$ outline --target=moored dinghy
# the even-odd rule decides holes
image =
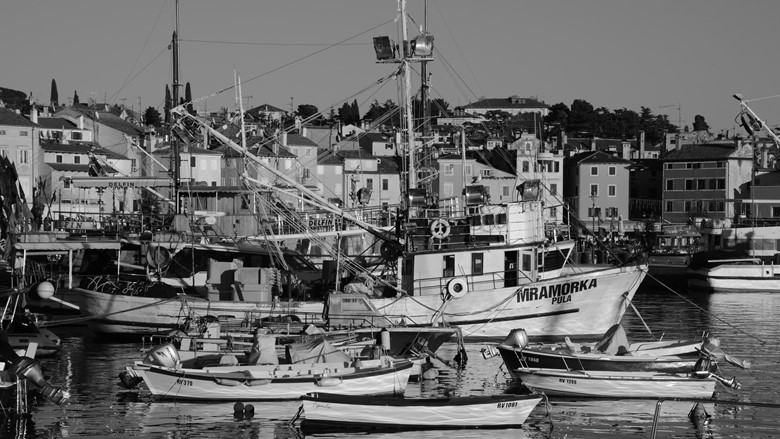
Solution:
[[[294,422],[302,416],[301,428],[303,433],[352,430],[399,430],[489,428],[520,428],[543,397],[536,395],[510,395],[478,396],[443,399],[374,398],[337,395],[329,393],[311,393],[301,397],[302,403]]]
[[[592,371],[596,370],[613,371],[653,371],[678,373],[691,371],[700,357],[700,350],[705,349],[712,351],[718,350],[719,340],[712,338],[629,343],[623,328],[619,324],[611,327],[600,341],[593,343],[573,343],[567,338],[562,343],[530,344],[525,329],[515,329],[496,347],[511,374],[518,368],[530,368]]]
[[[153,396],[164,399],[193,400],[228,400],[232,401],[297,399],[305,393],[318,391],[326,388],[332,393],[352,395],[385,395],[404,394],[414,364],[408,360],[396,361],[389,357],[383,357],[377,360],[353,361],[350,357],[321,340],[323,347],[309,346],[302,360],[288,350],[286,361],[280,363],[272,343],[261,351],[253,364],[231,365],[228,361],[217,366],[202,368],[182,368],[178,352],[172,344],[163,345],[151,351],[143,361],[127,368],[127,376],[122,380],[130,382],[141,378]]]
[[[413,365],[408,359],[383,366],[367,367],[353,367],[346,363],[328,363],[297,365],[276,365],[219,367],[204,369],[179,369],[154,366],[139,372],[152,395],[164,399],[191,400],[218,400],[237,401],[297,399],[303,394],[326,388],[331,392],[350,395],[386,395],[401,394],[405,391]]]

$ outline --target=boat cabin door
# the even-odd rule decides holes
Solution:
[[[504,287],[513,287],[518,285],[518,251],[506,251],[504,258]]]

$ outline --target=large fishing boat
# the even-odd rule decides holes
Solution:
[[[342,216],[345,223],[365,228],[381,242],[382,265],[364,269],[354,264],[349,267],[354,277],[341,293],[330,294],[327,306],[327,318],[331,327],[363,325],[383,326],[388,324],[423,325],[449,324],[461,327],[465,337],[501,338],[518,325],[527,328],[531,337],[554,336],[597,337],[619,322],[647,272],[647,262],[634,257],[618,266],[578,267],[571,261],[575,243],[561,227],[548,227],[545,221],[543,191],[547,190],[540,180],[519,181],[512,201],[492,203],[485,185],[471,185],[464,188],[464,202],[460,207],[444,206],[432,191],[429,178],[419,178],[431,170],[430,156],[418,150],[426,146],[415,137],[411,106],[411,63],[430,61],[433,50],[433,37],[425,32],[410,40],[406,34],[405,1],[400,1],[405,51],[393,51],[387,37],[374,38],[379,62],[401,64],[398,77],[404,99],[402,114],[406,126],[396,136],[396,151],[404,151],[402,201],[394,234],[379,229],[347,213],[318,194],[249,152],[181,107],[171,110],[180,127],[196,126],[301,193],[307,202]],[[258,182],[245,174],[242,179],[249,184]],[[372,276],[358,276],[360,270],[368,271]]]

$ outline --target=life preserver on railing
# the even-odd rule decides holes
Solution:
[[[452,278],[447,284],[447,291],[451,297],[456,299],[462,297],[466,294],[468,290],[466,281],[462,278]]]
[[[149,265],[154,268],[163,268],[167,266],[170,262],[171,258],[170,252],[167,248],[157,245],[150,245],[147,251],[146,257]]]
[[[435,238],[439,239],[443,239],[450,235],[451,227],[449,223],[446,219],[438,218],[431,222],[430,229],[431,235]]]

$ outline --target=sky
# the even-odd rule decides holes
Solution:
[[[735,128],[739,105],[732,95],[741,92],[753,110],[771,125],[780,123],[780,26],[776,25],[780,4],[777,0],[446,0],[427,0],[427,29],[435,38],[434,62],[429,63],[433,98],[444,98],[453,108],[485,97],[534,96],[550,105],[582,98],[598,108],[635,110],[647,107],[655,114],[666,114],[674,124],[691,125],[696,115],[702,115],[714,132]],[[394,71],[396,65],[376,63],[371,38],[384,35],[400,40],[397,0],[179,0],[180,83],[190,83],[196,107],[213,112],[223,107],[236,108],[233,73],[240,74],[245,109],[263,104],[289,109],[307,103],[322,110],[356,100],[363,114],[374,100],[398,99],[394,80],[375,85]],[[0,18],[0,86],[33,94],[38,102],[49,103],[52,78],[56,80],[60,101],[67,103],[77,91],[81,102],[95,101],[123,104],[136,110],[152,106],[162,111],[165,88],[172,80],[172,56],[168,48],[176,25],[175,0],[7,0]],[[408,0],[409,36],[414,37],[426,20],[425,0]],[[414,75],[413,86],[419,85],[419,75]]]

